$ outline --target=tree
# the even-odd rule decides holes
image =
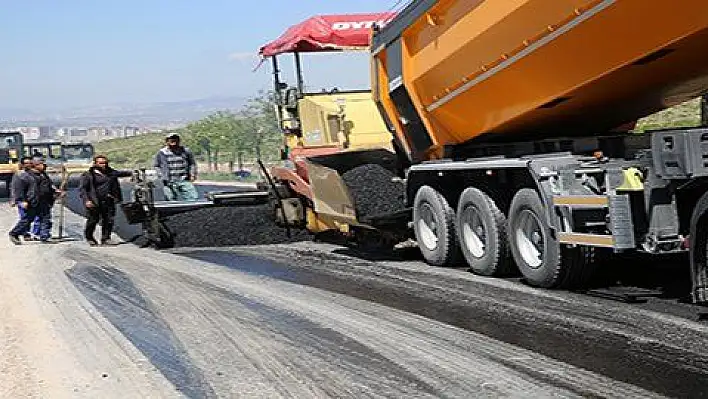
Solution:
[[[257,96],[250,99],[240,114],[245,122],[247,132],[245,141],[256,157],[261,159],[262,149],[274,150],[279,149],[281,138],[281,134],[274,106],[273,108],[274,100],[272,93],[261,92]]]
[[[271,93],[259,92],[256,96],[248,100],[244,108],[238,111],[218,111],[200,120],[192,122],[183,128],[173,130],[181,136],[184,144],[192,149],[197,157],[206,162],[210,171],[219,169],[220,158],[227,157],[232,167],[237,163],[241,169],[244,157],[250,157],[271,159],[276,157],[279,152],[282,137],[278,125]]]

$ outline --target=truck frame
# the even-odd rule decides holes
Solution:
[[[446,265],[456,262],[459,250],[474,272],[484,275],[508,274],[514,262],[529,283],[542,287],[570,287],[583,284],[590,273],[599,251],[608,250],[615,252],[638,251],[654,254],[676,253],[689,250],[691,231],[704,229],[695,222],[701,218],[699,204],[708,199],[708,128],[658,130],[639,136],[614,136],[584,140],[550,140],[536,143],[522,155],[513,143],[503,147],[506,153],[493,156],[424,162],[409,168],[406,183],[408,204],[413,210],[412,222],[416,238],[427,261],[433,264]],[[554,146],[558,151],[542,152],[539,148]],[[482,152],[492,150],[484,145],[473,149]]]

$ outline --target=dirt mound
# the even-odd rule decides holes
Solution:
[[[355,168],[343,174],[342,178],[352,195],[356,208],[358,218],[376,215],[396,212],[405,208],[405,188],[403,183],[395,174],[379,165],[373,164],[367,164]]]
[[[292,237],[288,238],[286,229],[275,225],[269,214],[269,208],[266,204],[257,206],[205,208],[172,216],[167,219],[165,225],[174,235],[175,247],[209,247],[275,244],[307,240],[311,238],[309,234],[301,230],[291,229]]]

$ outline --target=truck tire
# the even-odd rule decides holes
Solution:
[[[708,222],[708,192],[699,199],[693,211],[690,226],[690,256],[692,291],[691,293],[693,302],[697,304],[704,304],[708,303],[708,289],[704,287],[708,286],[708,229],[705,227]]]
[[[449,266],[459,263],[461,256],[459,246],[456,239],[455,224],[455,212],[449,205],[446,199],[434,189],[428,186],[422,186],[415,195],[413,211],[413,223],[416,240],[425,260],[430,264],[436,266]]]
[[[511,274],[513,267],[506,231],[507,219],[490,197],[478,189],[470,187],[464,190],[459,199],[456,221],[457,238],[463,255],[473,273],[486,276],[499,276]]]
[[[529,284],[544,288],[577,288],[586,284],[591,278],[593,273],[595,249],[590,247],[563,248],[551,232],[543,202],[534,189],[520,189],[513,198],[509,213],[508,231],[512,255],[522,275]]]

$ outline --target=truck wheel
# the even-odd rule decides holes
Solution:
[[[509,226],[508,231],[512,255],[520,271],[528,283],[535,286],[546,288],[567,288],[583,286],[592,276],[592,267],[594,263],[594,248],[586,247],[562,248],[559,242],[552,236],[550,227],[547,220],[546,210],[537,192],[532,189],[520,189],[513,198],[509,214]]]
[[[692,287],[692,299],[694,303],[703,304],[708,303],[708,270],[708,231],[705,227],[708,222],[708,193],[705,193],[699,200],[692,214],[690,226],[690,256]]]
[[[464,257],[473,272],[480,275],[489,276],[498,276],[510,274],[513,269],[513,265],[510,254],[506,230],[506,218],[491,198],[480,190],[470,187],[461,194],[458,206],[456,222],[457,237]]]
[[[413,227],[418,245],[425,259],[429,264],[437,266],[448,266],[457,263],[460,258],[459,246],[457,242],[454,224],[455,213],[443,196],[431,187],[423,186],[417,192],[414,200],[413,215]]]

